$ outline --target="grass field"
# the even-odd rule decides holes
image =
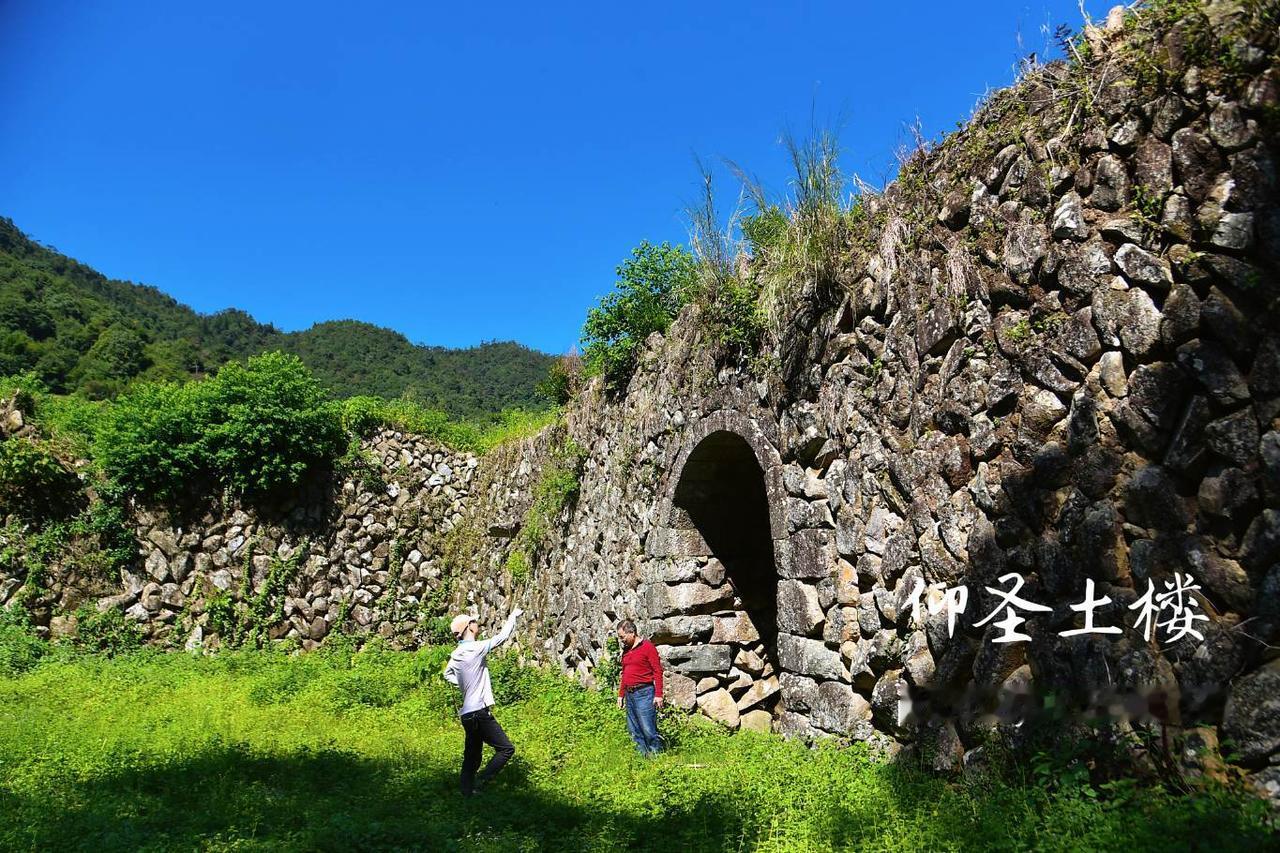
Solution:
[[[51,656],[23,675],[0,679],[0,848],[7,850],[647,850],[1005,849],[1080,850],[1256,849],[1276,845],[1257,802],[1223,791],[1181,797],[1153,787],[1021,779],[1017,770],[977,782],[950,781],[906,767],[873,762],[860,747],[807,749],[771,736],[721,733],[707,723],[667,719],[671,750],[649,763],[635,755],[613,702],[553,676],[501,662],[494,665],[499,717],[519,751],[497,783],[471,801],[456,793],[462,731],[454,718],[454,692],[437,677],[447,650],[400,653],[371,649],[355,655],[341,649],[299,657],[249,651],[202,658],[182,654],[138,653],[113,659]]]

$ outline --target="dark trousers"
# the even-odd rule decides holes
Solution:
[[[462,715],[461,720],[465,733],[465,742],[461,778],[461,789],[464,794],[472,793],[476,784],[476,772],[480,764],[484,743],[489,745],[496,751],[479,775],[479,784],[484,785],[500,771],[515,753],[515,749],[502,728],[493,716],[489,707]]]

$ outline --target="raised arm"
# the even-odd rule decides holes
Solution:
[[[513,632],[516,621],[523,611],[517,607],[508,617],[501,630],[494,637],[487,641],[487,645],[485,649],[486,654],[506,641],[510,637]]]

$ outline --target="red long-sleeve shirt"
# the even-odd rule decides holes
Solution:
[[[618,695],[622,696],[627,687],[649,683],[654,683],[656,697],[663,696],[663,679],[661,663],[655,646],[650,640],[641,638],[631,648],[624,650],[621,660],[621,675]]]

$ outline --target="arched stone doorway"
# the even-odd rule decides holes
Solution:
[[[768,500],[762,471],[749,444],[738,434],[728,431],[716,431],[701,440],[689,455],[681,471],[673,497],[673,523],[677,528],[696,529],[707,546],[708,556],[722,563],[727,578],[760,640],[764,658],[777,668],[777,574],[773,543],[770,533]]]
[[[657,512],[657,525],[646,540],[646,551],[655,558],[655,575],[645,597],[648,624],[661,646],[674,690],[669,689],[675,704],[700,709],[729,726],[767,727],[778,699],[777,600],[779,561],[787,558],[781,463],[775,448],[754,420],[735,412],[723,411],[708,415],[690,429],[668,469]]]

